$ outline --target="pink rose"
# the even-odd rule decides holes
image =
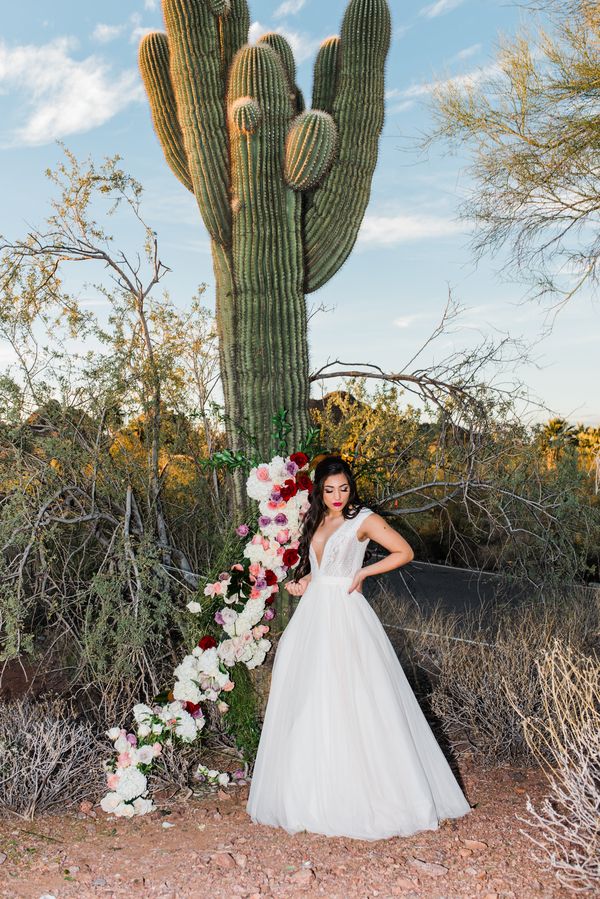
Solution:
[[[257,545],[261,543],[263,539],[261,534],[256,534],[252,537],[251,542],[252,544]]]
[[[266,538],[262,538],[262,545],[264,550],[268,550],[270,547],[270,541]]]
[[[257,479],[263,482],[267,482],[271,480],[268,467],[266,466],[258,466],[256,474]]]
[[[260,563],[256,562],[253,562],[249,567],[249,571],[252,576],[257,577],[260,575],[261,571],[261,567]]]
[[[259,599],[261,596],[262,591],[254,587],[253,587],[250,592],[250,599]]]
[[[161,743],[157,742],[155,742],[152,747],[154,752],[154,755],[157,756],[161,754],[162,752],[162,747]]]
[[[276,540],[281,544],[286,543],[289,538],[289,530],[283,529],[278,532],[276,536]]]
[[[132,763],[131,756],[129,752],[123,752],[118,755],[117,762],[117,768],[124,768],[129,767]]]
[[[108,789],[112,791],[116,790],[119,784],[120,779],[118,773],[113,773],[107,776],[107,783]]]
[[[232,565],[232,569],[235,570],[239,571],[243,571],[243,565],[239,563],[236,563]]]
[[[233,681],[230,680],[226,682],[222,688],[222,690],[226,692],[231,692],[229,691],[233,690],[235,685]]]

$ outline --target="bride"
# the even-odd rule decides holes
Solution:
[[[300,561],[286,589],[301,599],[278,643],[273,665],[270,690],[246,808],[254,823],[281,827],[290,833],[301,831],[372,840],[436,829],[442,819],[464,816],[470,808],[418,704],[381,622],[361,592],[364,579],[405,565],[414,558],[411,546],[380,517],[361,503],[350,466],[338,456],[328,456],[316,466],[311,505],[304,518],[299,549]],[[379,562],[361,568],[369,539],[388,549],[389,554]]]

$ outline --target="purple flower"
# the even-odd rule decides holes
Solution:
[[[282,497],[280,491],[274,490],[273,490],[270,497],[271,501],[276,502],[277,502],[281,501]]]
[[[272,608],[267,608],[264,613],[263,618],[266,620],[271,620],[275,617],[275,613]]]
[[[225,624],[222,614],[220,610],[215,613],[214,618],[215,622],[221,626]]]
[[[259,527],[264,528],[270,525],[272,521],[270,517],[265,515],[261,515],[258,520]]]
[[[240,769],[235,770],[232,775],[234,779],[238,779],[242,778],[246,775],[245,774],[244,770]]]
[[[291,476],[295,476],[299,469],[299,466],[295,462],[290,460],[286,463],[285,468],[289,472]]]
[[[203,712],[201,708],[198,708],[198,709],[191,713],[192,718],[196,719],[204,717],[204,716]]]
[[[136,746],[137,744],[137,737],[133,734],[129,734],[125,737],[131,746]]]
[[[248,535],[250,529],[249,528],[247,524],[240,524],[236,529],[236,534],[241,537],[244,537]]]
[[[288,523],[288,519],[286,515],[282,512],[280,512],[276,514],[274,518],[274,522],[279,525],[284,525]]]
[[[221,572],[218,576],[218,580],[222,581],[227,580],[228,580],[230,576],[229,572]]]
[[[264,578],[258,578],[254,584],[255,588],[260,589],[264,589],[267,585],[266,579]]]

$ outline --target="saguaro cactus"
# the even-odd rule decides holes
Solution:
[[[166,158],[176,177],[194,194],[212,242],[221,366],[230,448],[246,448],[246,434],[254,434],[261,452],[268,455],[272,416],[281,408],[287,409],[291,425],[290,448],[296,446],[308,427],[309,379],[305,295],[326,283],[342,265],[353,247],[369,197],[384,112],[384,66],[390,40],[390,16],[386,0],[350,0],[339,37],[325,40],[315,62],[312,110],[305,110],[301,90],[296,86],[293,52],[283,35],[269,32],[254,45],[248,45],[249,13],[246,0],[162,0],[166,32],[150,32],[140,43],[139,60],[155,127]]]

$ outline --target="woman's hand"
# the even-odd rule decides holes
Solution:
[[[351,584],[348,589],[348,593],[352,593],[355,589],[362,593],[362,585],[364,581],[368,575],[364,569],[359,569],[355,574]]]
[[[290,581],[283,584],[283,587],[292,595],[297,596],[301,596],[305,591],[309,581],[307,577],[301,578],[299,582]]]

